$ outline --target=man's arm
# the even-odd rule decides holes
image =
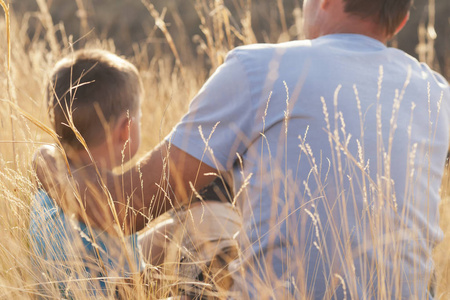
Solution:
[[[197,191],[211,182],[215,178],[204,174],[217,173],[217,170],[201,162],[181,149],[166,142],[162,142],[157,146],[128,171],[123,174],[116,174],[96,169],[92,167],[73,172],[73,178],[76,188],[66,178],[68,177],[67,170],[57,172],[58,155],[56,150],[48,147],[39,149],[34,161],[34,166],[39,180],[46,191],[59,203],[68,203],[73,206],[75,201],[79,208],[76,213],[81,220],[87,219],[91,224],[104,229],[110,231],[113,224],[118,224],[126,234],[143,229],[145,224],[149,221],[170,209],[189,202],[192,194],[191,184]],[[62,200],[75,194],[79,200]],[[110,208],[113,204],[116,214]]]
[[[209,173],[219,173],[216,169],[200,161],[196,158],[188,154],[181,149],[164,141],[157,146],[143,158],[139,162],[134,168],[124,174],[124,190],[126,194],[133,195],[133,205],[135,217],[130,217],[129,222],[136,225],[136,230],[142,229],[149,220],[158,216],[173,207],[177,207],[190,201],[193,192],[192,187],[197,191],[211,182],[215,178]],[[140,179],[142,177],[142,186]]]
[[[217,172],[217,169],[230,170],[236,157],[236,153],[243,154],[249,142],[260,136],[260,131],[254,127],[259,122],[255,118],[259,118],[261,105],[252,96],[246,70],[239,57],[248,55],[235,50],[228,55],[224,64],[219,67],[192,101],[188,112],[178,124],[170,136],[170,140],[186,149],[195,157],[174,146],[164,142],[158,145],[141,160],[139,164],[120,176],[109,172],[99,174],[91,167],[73,173],[74,181],[79,185],[81,213],[85,214],[102,228],[112,224],[111,217],[117,223],[127,232],[141,229],[150,220],[172,207],[189,200],[192,190],[189,183],[192,182],[193,187],[198,190],[210,183],[215,176],[206,176],[205,173]],[[214,150],[214,158],[208,153],[203,153],[205,136],[208,137],[207,146]],[[206,165],[196,159],[204,154]],[[112,215],[111,211],[116,211],[118,216]],[[111,210],[108,203],[116,208]],[[107,201],[110,193],[112,201]]]

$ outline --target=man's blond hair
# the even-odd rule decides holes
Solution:
[[[72,128],[68,125],[70,120],[89,146],[95,146],[106,141],[106,133],[104,128],[105,122],[110,125],[114,124],[120,116],[128,111],[132,113],[138,109],[143,91],[141,79],[135,66],[114,54],[107,51],[95,49],[96,50],[79,50],[59,61],[53,70],[48,88],[48,104],[53,125],[63,145],[76,149],[82,149],[82,145],[78,140]]]

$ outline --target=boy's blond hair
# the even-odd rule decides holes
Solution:
[[[48,93],[48,104],[52,122],[62,144],[78,151],[84,147],[77,139],[73,129],[69,125],[69,118],[73,119],[73,123],[90,148],[106,141],[105,122],[110,125],[114,124],[120,116],[128,111],[131,114],[139,108],[141,95],[143,94],[142,83],[136,67],[127,61],[107,51],[97,50],[81,50],[77,51],[58,62],[52,72]]]

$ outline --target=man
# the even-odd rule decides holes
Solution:
[[[119,191],[113,194],[119,214],[137,229],[143,228],[148,216],[155,216],[190,197],[192,188],[199,190],[213,179],[211,173],[233,172],[238,195],[235,200],[245,223],[239,238],[242,248],[241,258],[230,267],[234,272],[236,297],[284,299],[288,297],[321,299],[326,298],[372,299],[431,298],[427,290],[432,270],[431,251],[442,235],[438,222],[439,189],[449,142],[450,91],[448,84],[442,77],[399,50],[388,48],[384,45],[407,21],[411,0],[304,0],[304,29],[308,40],[274,45],[266,44],[240,47],[230,52],[225,62],[206,83],[192,102],[189,111],[169,136],[140,162],[140,170],[145,182],[144,190],[140,194],[140,182],[129,178],[139,178],[138,169],[125,173],[122,181],[110,173],[105,184],[114,192],[114,181],[125,183],[124,195],[134,194],[132,206],[143,214],[127,214],[122,205],[127,202]],[[162,176],[166,185],[160,184]]]

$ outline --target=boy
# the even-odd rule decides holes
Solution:
[[[48,110],[55,131],[58,135],[72,172],[82,174],[87,170],[94,168],[98,170],[111,170],[132,158],[137,151],[140,141],[140,103],[143,92],[142,85],[137,69],[130,63],[109,52],[100,50],[81,50],[70,55],[57,63],[51,75],[48,94]],[[43,282],[58,282],[55,292],[60,292],[70,297],[76,297],[77,293],[94,296],[112,294],[116,293],[115,288],[110,286],[112,276],[118,278],[129,277],[131,273],[138,273],[141,269],[141,264],[137,249],[137,235],[122,235],[120,228],[127,234],[132,232],[127,224],[121,223],[122,211],[110,209],[112,202],[108,202],[109,206],[104,204],[109,195],[101,191],[82,191],[77,195],[73,195],[76,189],[67,190],[62,197],[52,198],[48,195],[59,194],[39,189],[31,208],[30,232],[33,255],[33,267],[38,269],[44,277],[39,280],[46,293],[51,293],[52,284],[44,285]],[[83,202],[83,193],[96,193],[97,201]],[[93,210],[101,217],[95,221],[88,219],[85,210]],[[109,277],[108,281],[103,279]]]
[[[74,294],[73,284],[79,290],[91,289],[94,297],[99,289],[105,294],[114,290],[107,288],[106,282],[102,277],[124,277],[131,271],[141,271],[137,246],[141,246],[144,260],[152,266],[159,266],[168,277],[183,281],[190,281],[188,285],[179,282],[171,283],[176,289],[192,295],[204,293],[205,282],[211,282],[218,290],[229,289],[231,279],[225,268],[229,261],[237,256],[237,245],[233,237],[240,228],[240,218],[231,204],[232,193],[225,179],[219,178],[198,193],[197,203],[171,211],[160,219],[152,221],[147,229],[141,232],[138,243],[135,224],[124,221],[128,214],[133,214],[132,199],[127,203],[108,202],[109,194],[122,193],[115,188],[107,193],[89,188],[74,197],[66,191],[54,186],[48,191],[40,190],[32,206],[31,225],[32,248],[37,256],[44,258],[34,264],[41,269],[47,264],[46,272],[50,277],[47,281],[79,278],[82,272],[87,281],[61,282],[58,288],[63,291],[70,290]],[[49,95],[49,108],[55,131],[59,136],[73,174],[84,181],[97,181],[99,179],[85,176],[94,168],[97,175],[102,175],[99,171],[107,172],[131,158],[136,152],[139,145],[140,100],[142,92],[142,85],[135,67],[111,53],[97,50],[86,50],[77,52],[58,63],[52,74]],[[61,182],[56,169],[46,173],[46,181]],[[99,201],[82,201],[87,193]],[[118,231],[128,234],[135,233],[123,241]],[[86,216],[87,211],[101,217],[93,219]],[[77,268],[70,260],[82,261]],[[132,250],[126,255],[121,252],[125,248]],[[200,288],[196,288],[195,280],[199,284]],[[51,199],[47,194],[56,195]]]

